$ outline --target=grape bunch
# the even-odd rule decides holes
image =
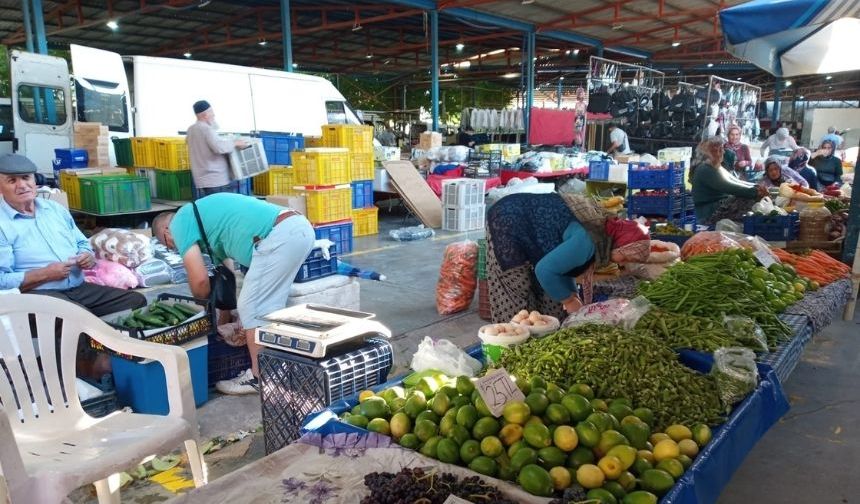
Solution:
[[[577,484],[575,484],[565,490],[561,498],[554,499],[548,504],[576,504],[582,502],[590,502],[587,497],[585,489]]]
[[[451,494],[474,503],[515,504],[515,501],[508,499],[496,488],[487,484],[477,476],[473,476],[461,479],[450,473],[426,472],[419,468],[414,469],[404,468],[399,473],[375,472],[365,475],[364,482],[371,494],[361,499],[361,504],[413,504],[417,502],[421,504],[442,504]]]

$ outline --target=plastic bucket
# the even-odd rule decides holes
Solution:
[[[502,336],[485,334],[484,329],[498,324],[492,324],[482,327],[479,331],[478,335],[482,343],[482,350],[485,362],[489,364],[497,363],[506,350],[510,347],[527,341],[530,335],[529,333],[519,336]],[[514,324],[504,324],[507,325],[514,326]]]

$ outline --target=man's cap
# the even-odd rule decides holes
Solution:
[[[211,106],[208,101],[204,100],[200,100],[193,104],[193,109],[195,114],[199,114],[211,108]]]
[[[38,170],[35,164],[25,156],[17,154],[5,154],[0,156],[0,174],[9,175],[23,175],[36,173]]]

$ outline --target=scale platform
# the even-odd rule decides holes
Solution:
[[[366,338],[382,336],[388,338],[392,337],[389,329],[376,320],[371,320],[376,314],[321,305],[303,304],[278,310],[262,318],[272,323],[255,329],[255,342],[261,345],[314,358],[323,358],[332,348],[363,342]]]

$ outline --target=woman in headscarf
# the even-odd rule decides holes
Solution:
[[[534,310],[560,318],[579,309],[582,305],[591,303],[593,271],[610,263],[645,262],[651,250],[648,230],[636,222],[611,217],[591,199],[581,195],[551,193],[547,194],[516,194],[505,197],[490,208],[487,217],[487,271],[492,320],[496,322],[508,322],[521,310]],[[582,276],[583,300],[579,297],[576,279]]]
[[[794,184],[798,184],[804,187],[810,187],[805,178],[793,169],[787,166],[783,166],[782,162],[785,158],[778,156],[771,156],[765,162],[765,174],[759,184],[766,188],[777,187],[786,182]]]
[[[798,148],[795,139],[791,137],[787,128],[781,127],[774,134],[767,138],[765,142],[762,143],[760,153],[763,158],[769,149],[771,153],[775,153],[777,151],[793,151]]]
[[[749,148],[746,144],[741,143],[741,129],[738,125],[733,125],[728,128],[727,135],[728,140],[725,145],[725,151],[734,153],[735,159],[733,166],[731,168],[736,175],[742,180],[747,180],[744,171],[752,165],[751,154]]]
[[[789,168],[794,170],[807,181],[808,187],[820,192],[820,184],[817,177],[817,173],[816,169],[808,164],[810,157],[810,151],[802,146],[793,152],[789,159],[788,164]]]
[[[835,146],[833,142],[829,140],[825,140],[821,144],[820,148],[813,154],[811,164],[815,167],[820,184],[824,187],[836,183],[842,184],[841,178],[843,174],[843,170],[841,160],[834,155]]]
[[[748,200],[755,200],[759,199],[767,194],[767,190],[762,187],[736,179],[722,165],[724,154],[724,148],[722,139],[718,137],[712,137],[698,144],[697,151],[698,164],[691,167],[690,176],[697,223],[704,224],[711,224],[713,215],[721,205],[732,204],[728,200],[732,197]]]

